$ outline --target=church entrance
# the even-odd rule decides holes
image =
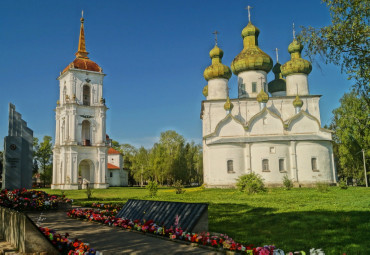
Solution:
[[[92,161],[87,159],[81,161],[79,167],[79,177],[80,175],[79,182],[79,188],[84,189],[85,189],[88,187],[93,188],[94,184],[94,165]]]

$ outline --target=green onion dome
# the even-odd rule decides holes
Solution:
[[[208,81],[212,79],[219,78],[230,79],[232,74],[230,68],[222,63],[221,59],[222,59],[223,55],[223,51],[216,45],[210,52],[210,56],[212,60],[212,64],[205,69],[204,74],[204,78]]]
[[[287,76],[292,74],[301,73],[306,74],[308,75],[312,70],[312,66],[310,62],[302,58],[301,57],[301,53],[303,48],[303,44],[299,43],[295,38],[292,43],[288,46],[288,52],[289,52],[291,56],[291,60],[290,60],[283,65],[282,65],[281,69],[282,73],[283,76]]]
[[[206,98],[208,95],[208,85],[206,85],[203,89],[203,94]]]
[[[226,101],[224,105],[224,109],[227,111],[231,111],[233,108],[234,107],[230,100],[229,96],[228,96]]]
[[[295,107],[299,107],[300,109],[303,105],[303,101],[299,98],[298,94],[293,102],[293,106]]]
[[[231,66],[232,71],[236,75],[244,71],[257,70],[261,70],[267,73],[272,69],[273,63],[271,57],[261,50],[258,46],[258,41],[259,29],[253,25],[250,21],[247,26],[242,30],[242,34],[244,49],[233,59]]]
[[[267,93],[263,90],[261,90],[259,94],[257,96],[257,101],[260,103],[267,103],[269,99],[269,97]]]
[[[286,82],[281,73],[281,65],[278,61],[274,66],[272,70],[275,75],[275,79],[272,81],[268,83],[268,91],[271,93],[283,91],[286,91]]]

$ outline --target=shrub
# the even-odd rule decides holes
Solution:
[[[262,192],[266,191],[266,189],[264,186],[263,179],[259,175],[252,172],[253,173],[243,175],[241,176],[237,179],[237,183],[236,185],[239,190],[240,191],[244,192],[248,192],[250,194]]]
[[[283,180],[283,184],[286,189],[289,190],[293,187],[293,181],[290,179],[289,178],[287,174],[285,176],[284,174]]]
[[[145,187],[147,188],[149,192],[149,196],[151,197],[155,197],[157,195],[158,187],[158,183],[155,181],[149,181],[147,186]]]
[[[92,190],[89,183],[88,185],[87,183],[86,187],[86,191],[85,192],[87,196],[88,201],[90,199],[91,199],[93,191]]]
[[[345,180],[340,180],[339,185],[340,189],[348,189],[348,188],[347,184]]]
[[[329,184],[325,182],[316,182],[316,187],[318,191],[323,192],[328,192],[329,190]]]
[[[183,184],[182,186],[182,182],[183,181],[179,180],[175,182],[173,186],[175,189],[176,194],[181,194],[185,192],[185,190],[183,190],[184,186]]]

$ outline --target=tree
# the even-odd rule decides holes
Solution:
[[[43,141],[39,144],[37,138],[34,138],[34,157],[40,166],[42,170],[41,174],[40,172],[40,178],[44,181],[44,187],[46,183],[50,183],[51,181],[52,173],[52,137],[48,136],[44,136]]]
[[[123,162],[124,168],[128,170],[128,183],[133,186],[135,181],[133,176],[132,165],[133,159],[137,152],[137,149],[133,146],[129,144],[121,144],[117,150],[120,151],[123,155]]]
[[[334,151],[338,153],[339,165],[338,172],[339,176],[346,178],[350,177],[359,180],[361,183],[364,179],[363,162],[361,151],[363,148],[366,152],[366,158],[370,158],[370,109],[363,95],[359,95],[354,91],[344,94],[340,101],[341,105],[333,111],[334,117],[330,126],[334,131],[333,139],[335,143],[334,146]],[[367,162],[367,167],[369,170],[369,165]]]
[[[0,180],[2,178],[3,168],[3,151],[0,151]]]
[[[141,187],[143,185],[143,181],[146,180],[151,179],[152,175],[150,170],[149,167],[149,153],[143,146],[139,148],[139,149],[132,161],[133,176],[135,180],[135,181],[140,182]]]
[[[315,56],[320,55],[324,58],[326,63],[331,63],[341,66],[342,72],[347,73],[349,79],[353,79],[355,83],[354,87],[357,93],[362,94],[368,105],[370,104],[369,94],[370,90],[369,83],[370,85],[370,28],[369,24],[370,6],[370,1],[360,0],[323,0],[329,8],[331,19],[331,25],[319,28],[308,27],[304,27],[299,38],[302,43],[306,46],[307,54],[313,62]]]

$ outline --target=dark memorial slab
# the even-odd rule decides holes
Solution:
[[[175,225],[175,222],[178,218],[178,227],[180,227],[184,230],[190,232],[199,232],[208,231],[208,204],[202,203],[191,203],[173,202],[159,201],[139,200],[129,199],[127,203],[122,208],[118,213],[116,217],[125,218],[132,220],[151,220],[160,225],[164,225],[167,229]]]
[[[15,106],[10,103],[9,106],[9,118],[8,135],[4,139],[3,167],[2,182],[2,189],[11,189],[26,188],[28,189],[32,187],[32,171],[33,163],[32,165],[33,149],[33,131],[27,127],[27,123],[22,118],[21,114],[15,111]]]

